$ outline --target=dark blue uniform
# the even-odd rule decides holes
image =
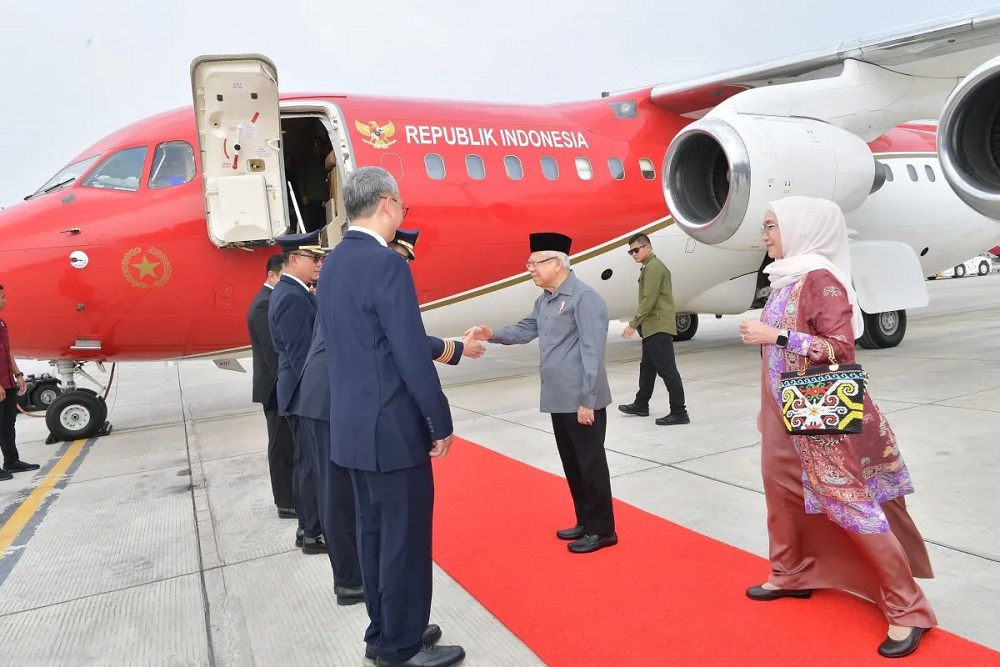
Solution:
[[[269,308],[269,321],[272,340],[279,360],[276,394],[278,414],[288,417],[293,392],[304,367],[310,344],[317,308],[316,297],[298,281],[286,274],[281,276],[272,293]],[[295,498],[295,507],[303,537],[311,539],[321,536],[321,530],[317,499],[316,473],[310,457],[296,437],[295,445],[293,485]],[[293,417],[289,422],[294,436],[297,429]]]
[[[264,284],[252,301],[247,316],[248,331],[253,352],[252,398],[254,402],[262,404],[267,426],[268,438],[268,459],[273,499],[279,510],[291,510],[295,505],[293,490],[294,448],[293,437],[286,419],[278,414],[275,388],[278,371],[278,358],[271,339],[268,313],[272,287]]]
[[[349,470],[332,462],[330,455],[330,384],[325,343],[322,327],[317,324],[314,328],[313,337],[301,377],[294,391],[289,411],[297,425],[295,434],[305,453],[310,455],[317,475],[319,514],[323,534],[327,540],[338,603],[343,605],[352,603],[351,596],[341,595],[340,587],[354,588],[362,585],[360,566],[357,553],[355,497]],[[434,360],[453,365],[459,364],[464,348],[461,342],[429,337]]]
[[[404,259],[367,233],[349,230],[323,266],[318,284],[319,320],[326,343],[331,395],[331,461],[349,470],[353,481],[358,518],[359,549],[370,624],[364,638],[381,658],[394,662],[405,662],[419,651],[429,618],[432,589],[431,537],[434,489],[429,453],[433,441],[452,436],[453,426],[449,407],[433,364],[431,344],[424,330],[412,277]]]

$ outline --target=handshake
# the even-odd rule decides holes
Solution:
[[[474,358],[479,358],[485,353],[485,349],[481,342],[487,340],[493,336],[492,330],[488,327],[484,325],[475,325],[467,330],[462,336],[463,350],[463,356]]]

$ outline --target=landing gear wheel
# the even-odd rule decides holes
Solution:
[[[110,431],[110,425],[106,424],[107,408],[105,400],[90,389],[78,389],[71,391],[67,391],[53,400],[46,411],[46,424],[51,434],[49,440],[53,442],[66,441],[93,437]]]
[[[31,391],[30,396],[31,404],[37,409],[47,409],[50,404],[61,394],[61,388],[53,382],[50,382],[36,387]]]
[[[907,318],[905,309],[872,314],[863,313],[865,332],[857,342],[861,347],[869,349],[881,349],[895,347],[902,341],[905,335]]]
[[[697,331],[699,323],[699,318],[697,314],[680,314],[676,316],[676,322],[677,334],[674,338],[675,341],[686,341],[692,339],[695,335]]]

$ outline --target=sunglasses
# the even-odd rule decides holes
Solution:
[[[644,245],[643,245],[627,250],[628,254],[634,256],[638,254],[640,250],[648,246]]]

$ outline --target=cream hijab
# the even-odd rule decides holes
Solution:
[[[768,207],[775,215],[779,228],[784,256],[767,266],[764,271],[769,277],[772,288],[779,289],[802,278],[810,271],[826,269],[841,283],[853,308],[852,322],[855,338],[861,337],[864,330],[863,318],[852,283],[851,263],[845,218],[839,206],[830,200],[798,196],[793,196],[770,202]]]

